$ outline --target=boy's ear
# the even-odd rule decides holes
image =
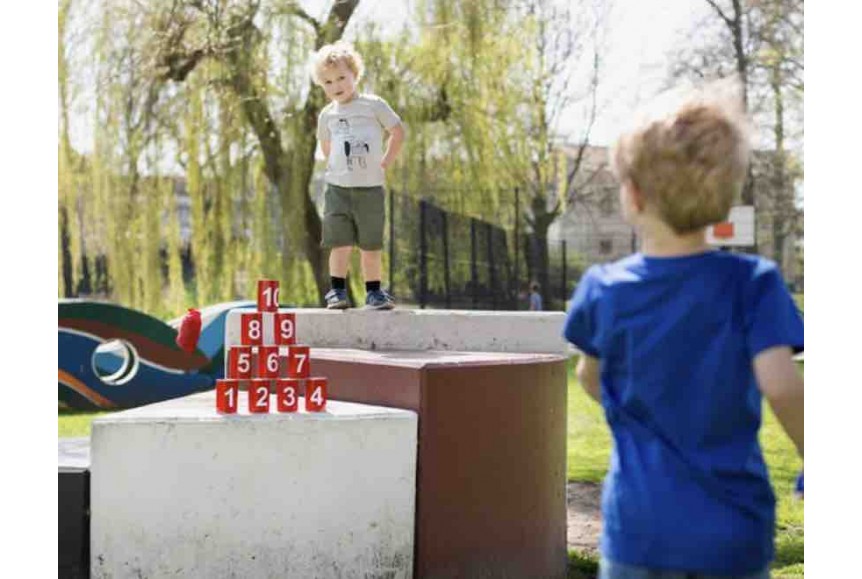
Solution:
[[[638,211],[640,212],[644,211],[645,205],[645,198],[642,192],[638,187],[633,181],[629,181],[628,186],[629,191],[633,202]]]

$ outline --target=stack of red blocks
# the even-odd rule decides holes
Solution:
[[[275,280],[259,280],[258,285],[257,312],[241,313],[241,344],[228,346],[227,378],[217,381],[216,392],[216,404],[218,412],[231,415],[237,412],[239,390],[248,390],[248,411],[255,414],[268,413],[270,409],[270,396],[273,391],[276,395],[276,410],[281,413],[298,412],[300,394],[304,392],[304,408],[306,412],[322,412],[326,410],[327,392],[327,379],[323,377],[312,377],[310,370],[310,347],[296,343],[295,313],[278,311],[279,282]],[[275,336],[271,342],[265,339],[269,335]],[[265,332],[265,328],[272,328],[272,333]]]

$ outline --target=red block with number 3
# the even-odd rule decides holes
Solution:
[[[216,386],[216,407],[218,412],[224,414],[233,414],[237,412],[239,389],[239,380],[229,379],[218,379]]]
[[[258,346],[263,344],[263,317],[261,313],[243,313],[241,316],[241,330],[240,343],[243,345],[256,345]]]
[[[310,374],[310,350],[308,346],[294,345],[288,348],[288,377],[295,378],[307,378]]]
[[[300,388],[300,380],[291,378],[281,379],[276,381],[277,408],[278,412],[296,412],[298,409],[298,403]]]
[[[276,280],[258,280],[257,306],[258,312],[274,312],[278,310],[279,296],[279,282]]]
[[[256,379],[250,381],[248,392],[248,408],[250,413],[269,413],[270,384],[270,380]]]
[[[323,377],[310,378],[306,381],[305,400],[305,408],[307,412],[321,412],[325,411],[327,399],[327,378]]]
[[[258,350],[258,362],[257,377],[262,378],[278,378],[280,374],[280,367],[279,346],[261,346]]]
[[[237,379],[247,379],[252,377],[252,346],[233,346],[229,348],[228,361],[228,378]]]
[[[274,317],[275,323],[274,333],[275,339],[275,343],[279,345],[293,345],[296,341],[296,325],[294,313],[276,313]]]

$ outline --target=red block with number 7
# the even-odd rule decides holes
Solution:
[[[237,403],[239,392],[239,380],[229,379],[218,379],[216,386],[216,407],[218,412],[224,414],[233,414],[237,412]]]
[[[327,399],[327,378],[322,377],[309,378],[306,382],[305,399],[305,408],[307,412],[321,412],[325,411]]]
[[[258,362],[257,377],[262,378],[278,378],[280,373],[280,367],[279,346],[261,346],[258,350]]]
[[[250,381],[248,392],[248,408],[250,413],[269,413],[270,384],[271,380],[258,379]]]
[[[241,314],[241,330],[240,343],[243,345],[256,345],[258,346],[263,344],[263,315],[259,313],[245,313]]]
[[[276,386],[277,408],[278,412],[296,412],[298,409],[298,403],[300,388],[300,380],[291,378],[281,379],[276,381]]]
[[[310,350],[308,346],[296,345],[288,347],[288,377],[293,378],[307,378],[310,374]]]
[[[274,320],[275,325],[274,329],[275,343],[279,345],[293,345],[296,341],[296,336],[295,313],[275,313]]]
[[[252,377],[252,363],[253,359],[251,346],[231,346],[229,350],[228,359],[228,368],[227,377],[234,379],[248,379]]]
[[[259,280],[257,292],[257,309],[261,312],[274,312],[278,310],[279,298],[279,282],[276,280]]]

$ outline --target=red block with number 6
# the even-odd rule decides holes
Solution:
[[[257,376],[260,378],[278,378],[280,374],[280,367],[279,346],[261,346],[258,350],[258,363]]]
[[[257,306],[258,312],[274,312],[278,310],[279,298],[279,282],[276,280],[258,280]]]
[[[327,378],[323,377],[310,378],[306,381],[305,400],[305,408],[307,412],[321,412],[325,411],[327,399]]]
[[[298,409],[298,403],[300,388],[300,380],[291,378],[281,379],[276,381],[277,408],[278,412],[296,412]]]
[[[229,379],[218,379],[216,386],[216,407],[218,412],[224,414],[234,414],[237,412],[239,389],[239,380]]]
[[[288,348],[288,377],[295,378],[307,378],[310,374],[310,350],[308,346],[297,345],[293,345]]]
[[[259,313],[245,313],[241,314],[241,330],[240,343],[243,345],[256,345],[258,346],[263,344],[263,315]]]
[[[269,413],[270,384],[271,380],[260,379],[250,380],[248,391],[248,408],[250,413]]]
[[[252,363],[253,359],[251,346],[231,346],[229,350],[228,359],[228,378],[237,379],[248,379],[252,377]]]
[[[275,323],[274,331],[275,343],[279,345],[293,345],[296,341],[296,330],[295,313],[276,313],[274,317]]]

